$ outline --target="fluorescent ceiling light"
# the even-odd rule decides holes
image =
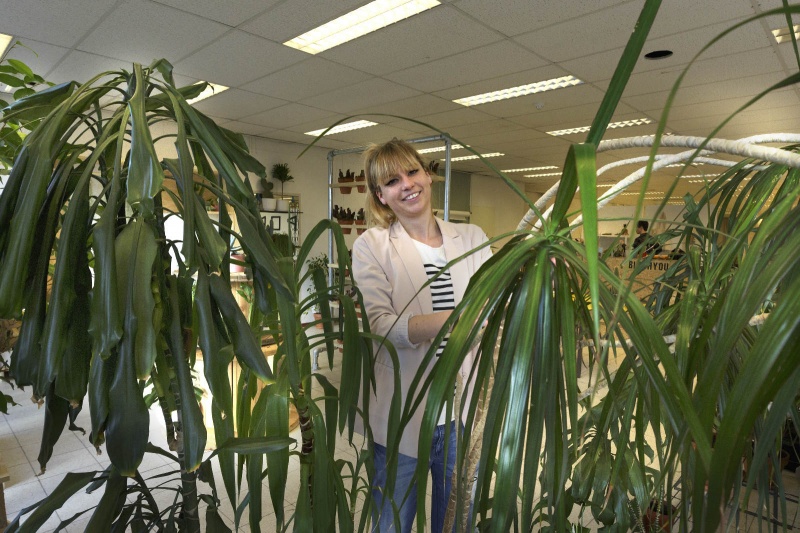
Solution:
[[[560,176],[561,174],[560,172],[556,172],[554,173],[545,173],[537,174],[523,175],[523,177],[527,178],[548,177],[556,176]]]
[[[454,158],[451,158],[451,161],[462,161],[479,159],[479,157],[487,158],[504,156],[505,154],[497,152],[487,153],[479,155],[462,156]]]
[[[13,40],[13,36],[5,34],[0,33],[0,59],[3,58],[10,47]]]
[[[645,197],[663,197],[665,193],[659,192],[645,192]],[[621,193],[622,196],[639,196],[642,194],[638,192],[624,192],[626,193]]]
[[[377,125],[378,123],[364,120],[356,121],[355,122],[340,124],[332,128],[325,133],[326,136],[348,131],[364,128]],[[314,136],[318,136],[326,131],[326,127],[322,129],[316,130],[304,133],[307,135]]]
[[[679,177],[682,179],[701,178],[707,177],[706,176],[706,174],[694,174],[690,175],[685,175]]]
[[[686,163],[676,163],[674,164],[666,165],[665,169],[666,168],[676,168],[683,167],[687,166]],[[689,166],[701,166],[705,164],[706,163],[698,162],[693,162],[688,165]]]
[[[642,118],[636,119],[610,123],[607,129],[613,129],[632,126],[651,124],[652,120],[648,118]],[[547,134],[554,136],[570,135],[571,134],[588,132],[590,130],[590,126],[583,126],[585,127],[580,127],[560,130],[548,131]]]
[[[440,4],[438,0],[376,0],[359,8],[283,43],[285,45],[312,54],[316,54],[362,36],[432,8]]]
[[[507,173],[525,172],[545,170],[555,170],[559,167],[550,165],[551,166],[530,167],[524,168],[510,169],[502,170],[502,172]]]
[[[776,40],[778,44],[785,42],[791,42],[791,35],[790,30],[788,27],[772,30],[772,33]],[[793,31],[795,35],[796,39],[800,39],[800,25],[794,25],[791,31]]]
[[[583,81],[570,75],[562,77],[546,80],[520,86],[490,92],[468,97],[453,100],[453,102],[466,106],[472,106],[542,92],[578,85],[583,83]]]
[[[225,91],[230,87],[217,84],[207,82],[207,87],[196,97],[187,101],[190,105]]]
[[[445,151],[446,148],[444,146],[436,147],[417,150],[419,154],[423,154],[439,152]],[[458,144],[451,145],[451,150],[461,149],[464,147]]]

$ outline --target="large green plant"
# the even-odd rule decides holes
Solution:
[[[685,198],[684,219],[676,222],[686,253],[661,280],[654,301],[645,306],[631,291],[634,274],[622,279],[599,258],[595,152],[635,63],[658,8],[658,0],[647,1],[585,143],[571,147],[549,218],[529,201],[539,225],[538,231],[520,231],[497,238],[513,236],[472,279],[467,293],[433,345],[437,345],[449,327],[455,325],[442,357],[426,356],[435,368],[425,380],[419,377],[396,421],[402,428],[413,409],[426,409],[419,449],[418,485],[426,486],[425,467],[434,427],[442,410],[466,410],[468,421],[458,446],[456,517],[468,515],[471,468],[478,464],[473,517],[480,527],[493,531],[570,530],[576,507],[590,510],[596,521],[618,531],[640,526],[639,513],[653,499],[670,498],[678,486],[680,530],[712,531],[736,522],[743,455],[754,456],[754,466],[748,472],[748,492],[757,480],[762,503],[769,489],[764,461],[774,461],[786,415],[797,417],[799,306],[798,194],[797,170],[776,163],[746,161],[713,182],[706,194]],[[465,352],[478,340],[481,352],[473,371],[477,392],[470,402],[453,400],[452,393]],[[607,391],[595,396],[577,386],[575,348],[591,346],[590,371]],[[579,187],[585,244],[573,240],[570,209]],[[753,98],[742,110],[771,90],[797,82],[800,76],[793,75]],[[796,6],[786,6],[742,23],[730,30],[764,16],[800,11]],[[419,503],[417,530],[425,528],[424,503]],[[766,308],[771,310],[760,326],[750,322]],[[657,133],[653,157],[668,114],[669,102]],[[714,212],[707,223],[701,222],[703,212]],[[723,215],[730,218],[730,230],[722,226]]]
[[[70,473],[50,496],[22,511],[8,531],[35,531],[68,497],[85,487],[104,487],[104,494],[91,516],[92,531],[133,528],[199,530],[198,501],[207,503],[206,522],[210,531],[227,530],[218,513],[219,499],[210,462],[218,460],[225,493],[236,508],[236,523],[246,508],[255,532],[262,516],[261,479],[267,477],[279,528],[294,522],[296,529],[330,531],[337,520],[342,531],[352,530],[356,496],[363,488],[361,462],[348,466],[334,459],[336,434],[354,414],[358,382],[339,391],[310,370],[310,349],[325,344],[333,364],[333,332],[329,316],[323,334],[310,339],[299,319],[315,302],[338,294],[344,305],[345,356],[355,363],[370,352],[368,343],[360,342],[354,306],[341,286],[325,287],[323,293],[300,300],[301,268],[315,240],[328,228],[335,234],[342,272],[348,257],[339,226],[325,221],[313,229],[295,261],[277,249],[261,220],[246,174],[266,175],[263,166],[249,155],[242,136],[221,128],[187,103],[204,85],[176,88],[169,63],[163,60],[133,70],[103,73],[84,84],[66,83],[20,99],[4,109],[3,120],[32,129],[17,150],[0,202],[0,316],[23,317],[22,331],[11,360],[13,378],[47,403],[40,461],[43,470],[66,423],[88,398],[92,425],[90,438],[98,448],[104,443],[112,465],[104,472]],[[233,298],[228,272],[231,223],[226,205],[235,213],[254,284],[252,312],[249,322]],[[210,414],[218,448],[205,458],[206,432],[195,391],[195,348],[202,350],[204,376],[212,397]],[[174,460],[179,486],[164,489],[161,480],[145,480],[137,470],[145,453],[157,453]],[[147,398],[158,397],[174,454],[149,443],[149,415],[143,390],[146,379],[153,387]],[[294,518],[283,511],[290,453],[300,455],[300,486]],[[303,438],[295,452],[288,436],[288,405],[297,407]],[[203,207],[202,191],[211,191],[220,206],[220,219],[216,228]],[[269,365],[259,346],[264,332],[279,341],[275,364]],[[182,240],[168,240],[163,224],[169,216],[183,220]],[[159,488],[176,492],[172,505],[159,509],[152,494]],[[176,157],[159,159],[155,147],[159,139],[174,143]],[[232,390],[228,373],[234,358],[242,370],[239,386]],[[310,396],[314,378],[325,392],[320,404]],[[47,289],[51,256],[55,260],[50,293]],[[198,491],[198,479],[208,484],[210,492]]]

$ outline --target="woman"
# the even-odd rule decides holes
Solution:
[[[426,353],[456,304],[461,301],[470,278],[491,254],[487,246],[455,264],[432,284],[422,290],[423,285],[447,263],[486,242],[487,238],[480,228],[467,224],[452,224],[434,217],[431,207],[431,177],[418,153],[408,143],[394,139],[381,145],[373,145],[365,153],[365,169],[369,191],[367,205],[371,220],[378,226],[368,230],[354,242],[352,258],[354,278],[361,292],[372,332],[389,340],[397,351],[403,402]],[[376,477],[373,482],[375,532],[393,531],[394,518],[390,498],[383,498],[389,413],[394,385],[394,368],[386,348],[375,342],[376,362],[374,370],[377,395],[373,393],[369,403],[370,423],[375,443],[374,457]],[[442,530],[455,459],[456,435],[454,422],[445,420],[443,414],[434,434],[430,465],[433,491],[430,530],[437,533]],[[420,407],[402,434],[399,445],[400,456],[393,499],[398,507],[409,487],[416,468],[419,434],[423,411]],[[414,520],[417,494],[415,484],[399,511],[400,532],[410,532]],[[471,352],[460,369],[465,384],[473,360]],[[443,443],[448,421],[451,425],[449,445]],[[444,457],[445,446],[448,450],[448,457]]]

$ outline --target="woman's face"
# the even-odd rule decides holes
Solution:
[[[428,216],[431,212],[431,187],[432,179],[425,169],[417,163],[414,168],[406,169],[399,169],[387,178],[377,191],[377,196],[380,202],[390,208],[400,220],[417,217],[421,215]]]

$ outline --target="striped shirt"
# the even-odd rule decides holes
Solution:
[[[450,271],[446,270],[429,285],[432,297],[433,311],[435,312],[454,309],[455,305],[453,288]],[[443,246],[435,248],[429,246],[423,243],[413,240],[414,243],[422,259],[424,268],[429,279],[437,275],[442,269],[446,265],[447,261]],[[449,337],[449,332],[440,345],[436,353],[437,357],[441,355]]]

